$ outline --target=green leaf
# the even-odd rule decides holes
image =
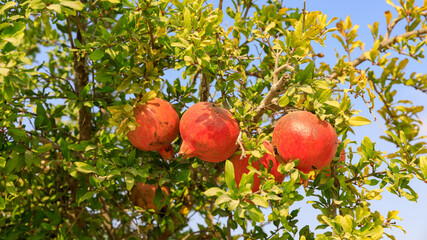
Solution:
[[[263,197],[257,194],[253,194],[251,199],[253,203],[259,206],[266,208],[268,208],[268,201],[264,198],[266,197]]]
[[[188,169],[184,169],[186,170],[182,170],[176,175],[175,180],[175,182],[179,182],[188,180],[191,174],[190,170]]]
[[[80,11],[84,8],[84,4],[79,1],[74,1],[62,0],[64,1],[60,1],[61,6],[62,5],[70,8],[73,9]]]
[[[141,97],[140,103],[144,103],[155,98],[157,94],[155,93],[157,92],[151,91],[150,91],[146,93]]]
[[[370,139],[369,138],[365,136],[361,143],[361,148],[364,154],[367,158],[370,158],[372,155],[374,150],[374,146]]]
[[[425,156],[420,156],[419,160],[420,162],[420,169],[424,176],[424,178],[427,178],[427,157]]]
[[[353,228],[353,222],[352,218],[348,215],[343,216],[339,215],[335,217],[335,222],[341,225],[341,226],[345,232],[351,232]]]
[[[205,195],[209,197],[215,196],[219,196],[220,194],[224,194],[225,192],[225,191],[217,187],[214,187],[210,188],[204,192]]]
[[[314,63],[312,62],[311,61],[303,71],[300,71],[296,74],[295,79],[297,82],[302,83],[310,84],[312,82],[314,70]]]
[[[226,160],[225,165],[225,180],[227,185],[230,190],[232,189],[235,190],[237,189],[237,185],[235,181],[234,168],[232,161]]]
[[[2,14],[8,9],[15,6],[16,4],[15,2],[11,1],[9,1],[0,8],[0,14]]]
[[[37,147],[35,150],[37,153],[44,153],[52,149],[52,143],[47,143],[49,144],[45,144]]]
[[[86,200],[90,199],[94,196],[96,192],[94,191],[90,191],[88,192],[87,192],[77,200],[77,204],[80,205],[80,203]]]
[[[279,99],[278,103],[280,107],[284,107],[288,105],[290,101],[289,95],[288,97],[286,94],[284,95]]]
[[[23,129],[13,128],[9,128],[8,131],[10,133],[15,137],[22,138],[20,137],[25,137],[26,135],[24,130]]]
[[[370,237],[372,237],[370,238],[376,240],[381,238],[384,232],[384,230],[382,226],[378,225],[375,228],[368,232],[365,236]]]
[[[68,149],[81,152],[85,151],[85,150],[88,145],[88,143],[86,142],[82,142],[78,144],[72,144],[68,146]]]
[[[129,173],[125,173],[125,177],[126,187],[128,191],[131,191],[135,183],[135,180],[133,175]]]
[[[9,74],[10,70],[9,68],[0,67],[0,76],[7,76]]]
[[[82,162],[75,162],[76,167],[77,171],[84,173],[97,173],[96,169],[90,165],[86,163]]]
[[[360,116],[357,116],[350,118],[348,121],[351,126],[361,126],[370,124],[371,122],[370,120],[364,117]]]
[[[217,198],[218,199],[214,202],[218,205],[225,203],[227,203],[233,200],[227,193],[225,193],[223,194]]]
[[[188,8],[185,8],[184,13],[184,22],[185,26],[187,29],[191,29],[192,28],[191,17],[192,16]]]
[[[300,89],[301,91],[306,93],[311,94],[313,93],[313,88],[312,90],[311,86],[307,85],[304,85],[300,87]]]
[[[47,9],[53,10],[54,11],[59,14],[63,13],[62,12],[61,7],[61,5],[57,4],[52,4],[48,6],[47,5]]]
[[[97,61],[101,59],[102,59],[103,55],[104,57],[105,52],[99,49],[96,50],[89,55],[89,58],[93,61]]]
[[[14,94],[14,91],[12,87],[10,86],[5,86],[3,92],[4,90],[4,94],[5,100],[8,100],[6,101],[11,102],[13,98]]]
[[[394,219],[398,220],[402,220],[401,218],[397,216],[399,212],[398,210],[393,210],[395,211],[389,211],[387,215],[387,219],[390,220]]]
[[[228,210],[230,211],[234,211],[232,210],[236,209],[240,202],[239,200],[231,200],[228,206]]]
[[[109,3],[115,4],[119,4],[120,2],[120,0],[102,0],[104,1],[111,2]]]
[[[248,213],[250,219],[255,222],[265,222],[264,215],[261,210],[255,207],[252,207],[247,210],[247,214]]]
[[[4,157],[0,157],[0,168],[4,168],[6,165],[6,159]]]
[[[400,140],[395,134],[390,131],[383,131],[390,136],[395,142],[396,143],[400,145],[402,145],[402,144]]]
[[[366,208],[368,207],[361,208],[363,207],[358,206],[355,211],[356,215],[356,223],[360,223],[361,222],[366,218],[370,216],[370,211]]]

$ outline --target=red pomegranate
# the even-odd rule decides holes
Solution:
[[[169,160],[173,158],[173,151],[171,143],[178,135],[179,131],[179,116],[171,104],[163,99],[155,98],[142,105],[137,106],[134,110],[134,116],[139,126],[137,126],[135,130],[128,133],[127,136],[132,145],[143,151],[158,151],[165,160]]]
[[[284,161],[288,162],[294,160],[299,159],[299,164],[295,167],[305,173],[315,170],[322,169],[329,166],[335,155],[337,149],[338,141],[337,134],[331,125],[325,121],[320,120],[316,115],[306,111],[297,111],[288,114],[281,118],[277,123],[273,132],[273,143],[276,147],[279,155]]]
[[[252,163],[254,168],[259,170],[259,164],[262,164],[266,169],[270,169],[270,164],[272,164],[270,172],[275,178],[275,182],[280,183],[284,181],[285,175],[280,173],[277,169],[280,164],[276,159],[274,155],[274,150],[272,145],[269,141],[264,141],[263,144],[266,148],[268,150],[259,160]],[[233,163],[234,168],[235,180],[238,187],[243,174],[249,172],[249,169],[247,167],[249,164],[249,155],[247,155],[242,159],[240,159],[240,154],[236,154],[231,157],[230,161]],[[254,176],[253,183],[252,192],[257,192],[260,187],[260,180],[257,173]]]
[[[240,130],[237,122],[229,111],[220,107],[215,106],[213,103],[207,102],[199,102],[188,109],[182,116],[179,128],[183,142],[180,149],[179,154],[183,156],[183,158],[196,157],[208,162],[220,162],[225,160],[231,156],[235,152],[238,147],[236,143]]]
[[[157,191],[158,186],[148,184],[139,182],[135,184],[131,191],[130,198],[131,202],[136,206],[146,209],[160,210],[161,209],[156,209],[154,202],[155,195],[156,189]],[[163,197],[170,194],[169,189],[165,187],[161,187],[161,189],[163,193]]]

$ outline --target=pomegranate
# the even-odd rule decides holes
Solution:
[[[231,113],[227,110],[216,106],[212,103],[208,102],[200,102],[190,107],[183,115],[179,127],[183,142],[182,143],[179,153],[183,158],[196,157],[208,162],[221,162],[232,156],[238,147],[236,143],[240,130],[237,121],[233,118]]]
[[[135,184],[131,191],[130,198],[131,202],[136,206],[146,209],[160,210],[161,209],[156,209],[154,202],[155,197],[155,193],[158,187],[158,186],[148,184],[139,182]],[[161,188],[163,195],[163,200],[165,195],[169,195],[170,194],[169,189],[165,187],[161,187]]]
[[[179,116],[171,104],[163,99],[155,98],[142,105],[137,106],[134,110],[134,116],[139,126],[137,126],[135,130],[128,133],[127,136],[132,145],[143,151],[158,151],[165,160],[169,160],[173,158],[173,151],[171,143],[178,135],[179,131]]]
[[[278,121],[273,132],[273,144],[276,146],[279,156],[286,162],[299,159],[299,164],[295,167],[305,173],[315,170],[322,169],[329,166],[335,155],[337,149],[338,141],[337,134],[331,125],[325,121],[321,121],[316,115],[306,111],[298,111],[287,114]]]
[[[274,155],[274,150],[272,145],[269,141],[264,141],[263,144],[266,148],[268,150],[259,160],[252,163],[254,168],[259,170],[259,164],[263,164],[264,168],[271,170],[269,171],[275,178],[275,182],[280,183],[284,181],[285,175],[277,171],[277,169],[280,164],[277,160]],[[240,160],[240,154],[236,154],[231,157],[230,161],[233,163],[234,168],[235,180],[238,187],[243,174],[249,172],[249,169],[247,167],[249,164],[249,155],[244,156],[244,158]],[[253,183],[252,192],[257,192],[260,187],[260,180],[257,173],[254,176]],[[272,164],[271,169],[270,168],[270,164]]]

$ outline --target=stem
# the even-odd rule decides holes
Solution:
[[[379,52],[380,51],[384,49],[388,49],[390,46],[398,41],[403,38],[407,38],[415,36],[419,36],[427,34],[427,27],[421,29],[409,32],[407,32],[401,35],[394,37],[390,39],[384,39],[380,44],[378,48]],[[351,67],[355,67],[359,65],[368,59],[366,53],[362,53],[360,56],[351,62]],[[339,75],[335,73],[334,73],[330,75],[329,79],[333,79],[337,77]]]
[[[82,95],[81,93],[84,88],[89,82],[89,71],[87,63],[87,55],[79,56],[77,52],[74,55],[74,67],[73,65],[74,73],[74,81],[76,94],[78,95],[80,101],[84,102],[85,99],[82,99]],[[90,108],[85,106],[81,106],[78,115],[78,121],[80,137],[80,141],[85,140],[91,140],[91,124],[92,126],[91,112]],[[78,23],[79,18],[76,19],[77,35],[76,39],[83,44],[85,43],[85,39],[83,38],[82,34],[85,30],[83,26]]]
[[[200,92],[200,100],[201,102],[205,102],[208,101],[209,97],[209,90],[210,86],[209,83],[206,78],[205,74],[202,73],[201,75]]]
[[[273,84],[263,100],[261,101],[259,105],[254,111],[257,114],[252,118],[252,122],[258,122],[261,118],[272,101],[274,97],[276,97],[280,92],[283,87],[284,86],[288,83],[291,77],[290,74],[286,73],[281,77],[276,84]],[[278,76],[282,70],[287,69],[291,71],[291,72],[295,70],[294,69],[291,65],[287,64],[285,64],[277,68],[276,68],[273,74],[273,78],[278,77]]]

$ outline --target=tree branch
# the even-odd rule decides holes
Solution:
[[[201,73],[200,93],[200,100],[201,102],[205,102],[208,101],[209,97],[209,92],[210,86],[208,80],[206,78],[205,74]]]
[[[401,35],[388,39],[384,39],[380,44],[378,48],[379,52],[380,51],[384,49],[388,49],[390,46],[398,41],[403,38],[408,38],[416,36],[421,36],[427,34],[427,28],[423,28],[418,30],[407,32]],[[368,59],[366,54],[368,52],[366,52],[364,53],[363,53],[351,63],[352,67],[355,67],[359,65]],[[337,77],[339,75],[335,73],[333,73],[329,78],[329,79],[333,79]]]
[[[252,118],[252,122],[258,122],[274,98],[279,94],[282,89],[289,81],[291,77],[289,73],[284,73],[281,78],[277,81],[277,83],[272,84],[272,85],[269,91],[261,102],[258,106],[254,111],[257,114]],[[287,69],[293,72],[295,68],[288,64],[285,64],[275,69],[273,73],[273,79],[278,77],[281,71]]]

